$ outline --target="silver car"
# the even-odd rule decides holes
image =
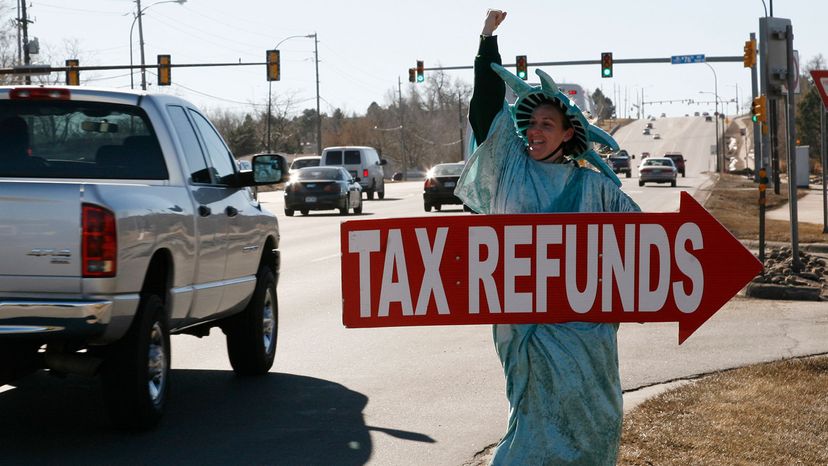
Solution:
[[[672,159],[664,157],[649,157],[643,161],[639,168],[639,186],[644,186],[645,182],[670,183],[672,187],[676,187],[677,172],[678,172]]]

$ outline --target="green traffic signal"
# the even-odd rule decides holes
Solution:
[[[602,78],[609,78],[613,77],[613,58],[611,52],[606,52],[601,54],[601,74]]]
[[[521,80],[526,80],[528,75],[527,69],[528,69],[527,59],[526,55],[520,55],[516,57],[516,74]]]

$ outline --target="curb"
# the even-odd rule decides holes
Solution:
[[[828,254],[828,243],[800,243],[798,248],[802,251],[823,254]],[[749,249],[757,250],[759,247],[759,242],[756,240],[739,240],[743,245]],[[791,243],[783,242],[775,242],[765,241],[765,247],[789,247]]]
[[[801,286],[789,286],[776,284],[760,283],[749,283],[745,290],[745,296],[753,298],[777,300],[808,301],[822,301],[821,292],[821,288]]]

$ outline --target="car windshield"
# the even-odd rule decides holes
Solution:
[[[296,169],[308,167],[312,167],[319,166],[319,158],[314,158],[312,159],[300,159],[294,160],[292,164],[291,169]]]
[[[339,168],[328,168],[321,167],[317,168],[306,168],[302,169],[297,172],[297,179],[302,180],[345,180],[345,174]]]
[[[435,176],[459,176],[463,169],[463,165],[459,164],[445,164],[443,165],[437,165],[432,168],[433,174]]]
[[[668,159],[649,159],[644,162],[645,167],[646,166],[663,166],[672,167],[673,165],[672,161]]]

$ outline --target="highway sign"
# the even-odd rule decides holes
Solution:
[[[439,325],[555,323],[575,321],[598,322],[679,322],[679,343],[683,342],[761,270],[762,264],[686,192],[682,192],[679,213],[592,213],[450,216],[346,221],[341,226],[341,267],[344,325],[349,328]]]
[[[826,110],[828,110],[828,70],[812,70],[810,72],[821,97]]]
[[[671,56],[671,64],[680,64],[697,63],[701,63],[705,62],[705,54],[697,54],[695,55],[687,55]]]

